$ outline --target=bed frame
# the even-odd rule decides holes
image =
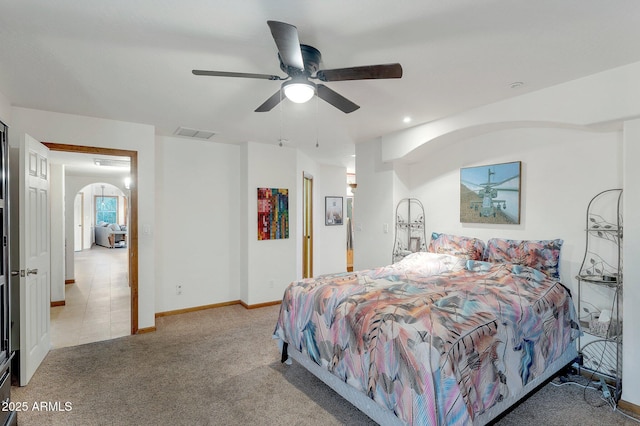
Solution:
[[[293,348],[289,348],[288,343],[280,341],[281,351],[281,362],[291,364],[289,357],[293,359],[348,401],[380,425],[405,425],[392,411],[382,407],[364,394],[347,384],[331,373],[314,362],[305,354]],[[517,395],[511,395],[476,417],[473,422],[474,425],[485,425],[505,413],[516,404],[546,382],[554,377],[575,361],[578,356],[574,341],[567,349],[562,356],[552,363],[543,374],[533,379],[523,387]]]

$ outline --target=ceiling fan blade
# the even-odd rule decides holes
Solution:
[[[280,58],[283,64],[287,67],[299,70],[304,70],[304,65],[297,29],[295,26],[286,23],[275,21],[267,21],[273,37],[279,52]]]
[[[220,71],[194,70],[192,70],[193,75],[208,76],[233,77],[250,78],[258,79],[275,80],[283,80],[285,79],[275,75],[248,73],[228,72]]]
[[[317,92],[317,96],[324,100],[345,113],[350,113],[360,108],[359,106],[326,86],[319,83],[316,87]]]
[[[257,112],[267,112],[274,108],[274,107],[280,103],[281,99],[281,91],[279,90],[270,97],[261,105],[254,111]]]
[[[364,66],[345,68],[340,69],[322,70],[318,71],[315,78],[326,82],[352,80],[377,79],[382,79],[401,78],[403,73],[402,66],[398,63],[388,64]]]

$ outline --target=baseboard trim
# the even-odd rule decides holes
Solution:
[[[61,301],[51,301],[50,304],[51,307],[65,306],[66,302],[67,301],[63,300]]]
[[[65,279],[65,284],[71,284],[75,283],[75,279],[67,279],[66,281]]]
[[[242,301],[240,301],[240,304],[247,309],[253,309],[271,306],[277,305],[281,304],[281,301],[277,301],[267,302],[258,304],[250,305],[249,305]]]
[[[280,304],[281,300],[251,305],[246,304],[244,301],[238,300],[233,301],[225,302],[213,304],[181,309],[169,311],[159,312],[155,313],[155,318],[163,317],[167,316],[176,315],[204,310],[217,308],[234,305],[240,305],[247,309],[253,309],[276,305]]]
[[[156,331],[156,327],[154,326],[150,327],[142,328],[139,328],[136,334],[142,334],[151,333]]]
[[[640,418],[640,406],[623,400],[619,400],[621,401],[618,401],[618,408],[624,410],[633,414],[637,417]]]
[[[186,313],[193,312],[215,308],[240,304],[241,302],[240,300],[232,301],[214,304],[206,305],[169,311],[155,313],[155,318],[174,315],[182,314]]]

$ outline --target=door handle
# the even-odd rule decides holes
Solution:
[[[36,274],[38,273],[38,269],[31,269],[27,268],[26,272],[26,276],[25,274],[25,270],[21,270],[19,271],[15,270],[11,271],[11,276],[17,276],[24,277],[29,275]]]

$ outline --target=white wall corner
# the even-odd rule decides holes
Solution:
[[[640,285],[640,265],[637,261],[640,257],[640,192],[640,169],[637,164],[640,159],[640,119],[625,122],[623,132],[623,180],[624,184],[623,207],[624,229],[623,252],[624,263],[623,318],[623,384],[622,400],[640,406],[640,367],[637,362],[640,351],[640,335],[634,325],[640,324]]]

